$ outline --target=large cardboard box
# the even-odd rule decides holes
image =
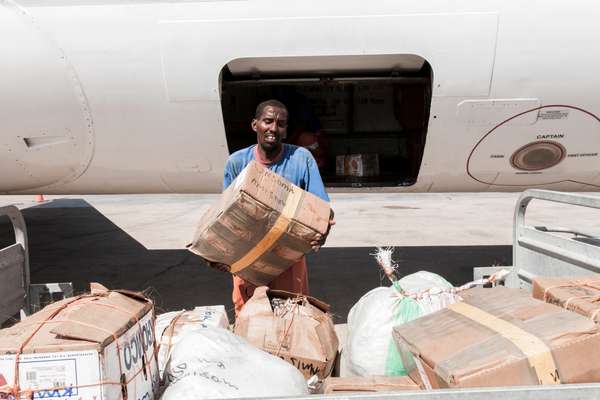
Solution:
[[[330,377],[324,380],[321,392],[325,394],[353,393],[358,392],[383,392],[406,391],[415,391],[421,389],[409,376],[369,376],[365,377],[353,376],[351,377]]]
[[[152,302],[139,294],[120,291],[110,291],[100,286],[94,286],[93,293],[67,299],[51,304],[12,327],[0,331],[0,379],[7,383],[2,391],[14,394],[16,382],[20,399],[41,398],[80,399],[84,400],[103,399],[154,399],[157,393],[159,382],[154,335],[154,311]],[[15,381],[15,373],[18,369],[18,381]]]
[[[576,278],[554,277],[537,277],[533,279],[533,283],[532,294],[534,298],[554,304],[590,318],[596,322],[600,322],[600,275],[596,274],[588,276]]]
[[[200,222],[190,250],[208,260],[229,265],[232,273],[258,286],[269,283],[311,250],[310,242],[327,232],[330,213],[329,203],[291,183],[282,177],[252,160],[221,196],[220,200],[205,213]]]
[[[335,360],[339,343],[331,317],[328,313],[329,309],[328,305],[314,298],[276,290],[270,290],[264,286],[256,289],[251,299],[244,305],[237,318],[234,330],[236,334],[245,338],[253,345],[289,362],[301,371],[307,379],[315,374],[321,379],[328,377],[331,373]],[[272,298],[283,299],[294,299],[295,305],[285,313],[275,315],[271,303]]]
[[[451,305],[445,309],[394,328],[393,335],[400,350],[403,361],[411,377],[424,388],[504,386],[570,383],[600,382],[600,328],[589,319],[561,308],[532,298],[525,290],[497,287],[492,289],[475,288],[461,293],[464,301]]]

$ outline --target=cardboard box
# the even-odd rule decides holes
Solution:
[[[379,176],[379,159],[378,154],[352,154],[350,155],[344,155],[336,156],[336,175],[341,176],[349,176],[362,177]]]
[[[339,343],[331,317],[328,313],[329,309],[328,305],[314,298],[283,291],[271,290],[264,286],[256,289],[251,299],[244,305],[237,318],[234,330],[236,334],[245,338],[253,345],[289,362],[301,371],[307,379],[316,374],[321,380],[330,375],[334,364]],[[299,303],[288,312],[281,315],[275,315],[271,303],[271,298],[288,299],[300,299]]]
[[[345,163],[344,167],[345,175],[350,176],[364,177],[377,176],[379,175],[379,160],[377,154],[355,154],[351,155],[347,155],[345,159]]]
[[[531,298],[525,290],[498,287],[490,289],[476,288],[460,293],[464,300],[445,309],[394,328],[393,335],[405,365],[412,379],[425,388],[506,386],[570,383],[600,382],[600,328],[589,319],[556,306]]]
[[[409,376],[370,376],[364,377],[354,376],[352,377],[330,377],[324,380],[321,390],[323,394],[353,393],[354,392],[386,392],[420,390],[420,388]]]
[[[16,353],[23,344],[23,349],[18,358],[18,386],[21,394],[16,398],[50,398],[91,400],[96,399],[118,399],[125,398],[150,400],[155,398],[159,385],[154,334],[154,311],[152,302],[139,294],[121,291],[111,291],[99,285],[94,285],[92,294],[83,295],[53,303],[10,328],[0,331],[0,376],[12,387],[15,381]]]
[[[594,322],[600,322],[600,275],[596,274],[590,276],[575,278],[551,277],[537,277],[533,279],[533,283],[532,294],[534,298],[553,304],[557,305],[566,309],[591,318]]]
[[[216,203],[202,217],[190,250],[208,260],[229,265],[232,273],[257,286],[269,283],[311,250],[310,242],[327,231],[330,212],[329,204],[318,197],[301,189],[275,173],[257,163],[253,160],[231,184]]]

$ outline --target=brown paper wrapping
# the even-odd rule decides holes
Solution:
[[[306,297],[306,301],[291,312],[281,316],[274,316],[269,297],[289,298],[298,295],[283,291],[269,290],[264,286],[256,289],[253,296],[243,307],[236,321],[234,332],[245,338],[252,344],[289,362],[301,371],[307,379],[316,374],[321,380],[330,375],[338,349],[338,340],[331,317],[328,313],[329,306],[314,298]]]
[[[600,381],[600,328],[589,319],[556,306],[533,299],[523,290],[498,287],[491,289],[476,288],[461,293],[465,306],[456,305],[394,328],[393,334],[410,376],[424,388],[504,386],[595,382]],[[480,311],[469,314],[470,307]]]
[[[275,173],[257,163],[253,160],[223,193],[219,200],[201,218],[192,243],[188,246],[189,250],[210,261],[222,263],[231,266],[232,273],[258,286],[269,283],[311,250],[310,242],[327,231],[330,212],[329,204],[318,197],[301,189]]]
[[[408,376],[374,376],[362,377],[330,377],[324,380],[321,392],[324,394],[352,393],[359,392],[390,392],[401,391],[420,390],[419,386]]]
[[[534,298],[554,304],[569,310],[588,317],[596,322],[600,322],[600,275],[599,274],[578,278],[552,277],[538,277],[533,280],[532,294]]]

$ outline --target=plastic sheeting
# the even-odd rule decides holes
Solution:
[[[178,343],[174,347],[166,369],[167,387],[161,400],[188,400],[218,398],[264,397],[281,396],[299,396],[308,394],[308,388],[303,375],[290,364],[280,359],[252,346],[242,338],[224,329],[218,328],[207,328],[200,332],[190,332],[183,334]]]
[[[159,346],[158,357],[159,372],[161,379],[163,379],[165,367],[170,356],[172,348],[180,339],[183,334],[187,332],[198,332],[210,327],[218,327],[228,329],[229,322],[225,308],[222,304],[217,306],[208,306],[196,307],[190,311],[183,310],[170,312],[158,315],[156,319],[155,328],[155,337]]]

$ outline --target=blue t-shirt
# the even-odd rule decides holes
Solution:
[[[329,202],[329,198],[327,194],[315,160],[310,152],[304,148],[288,144],[283,144],[284,148],[282,157],[276,162],[267,166],[266,167],[301,188]],[[226,163],[224,171],[224,176],[223,189],[226,189],[251,160],[255,160],[255,156],[254,152],[256,144],[247,148],[237,151],[230,156]]]

